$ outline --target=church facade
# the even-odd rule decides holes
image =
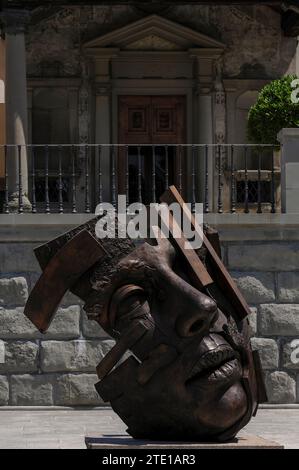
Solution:
[[[191,145],[244,144],[248,143],[246,126],[248,111],[263,86],[274,79],[298,72],[299,65],[296,22],[286,23],[286,13],[297,19],[297,10],[293,8],[284,12],[281,7],[256,4],[250,6],[230,5],[181,4],[177,2],[168,2],[168,6],[122,2],[94,2],[102,5],[30,8],[31,10],[3,10],[2,25],[7,53],[6,77],[10,101],[7,105],[6,144],[63,145],[103,144],[101,170],[98,155],[92,156],[94,174],[101,173],[101,200],[111,198],[111,163],[109,144],[122,144],[129,147],[130,184],[133,188],[139,169],[137,163],[138,149],[131,148],[132,144],[149,145]],[[203,152],[198,152],[194,169],[190,147],[183,150],[183,160],[188,163],[182,167],[177,149],[170,149],[168,174],[170,180],[180,186],[176,175],[181,172],[185,187],[191,186],[188,174],[196,173],[196,197],[203,200],[204,172],[209,173],[208,187],[216,186],[217,158],[211,146],[205,169]],[[144,162],[142,169],[143,192],[145,199],[150,200],[150,188],[146,188],[146,181],[155,174],[158,186],[165,186],[165,149],[157,148],[155,168]],[[121,151],[117,151],[115,175],[118,192],[125,192],[126,170],[123,165]],[[24,192],[30,194],[31,155],[29,150],[22,155],[23,168],[22,187]],[[57,151],[53,150],[49,165],[50,187],[57,180],[59,165]],[[66,150],[63,155],[63,171],[70,176],[72,170],[72,156]],[[84,157],[79,150],[77,187],[83,186],[79,173],[84,173]],[[244,154],[237,148],[235,159],[236,168],[242,170],[244,166]],[[99,200],[98,183],[91,178],[92,201]],[[36,173],[41,175],[44,169],[43,156],[35,157]],[[209,202],[214,210],[218,191],[211,189]],[[224,151],[222,166],[223,170],[229,170],[229,157]],[[256,159],[248,158],[247,169],[256,170]],[[141,151],[144,161],[150,159],[151,150],[145,148]],[[131,191],[131,199],[137,198],[137,187]],[[70,179],[65,178],[66,186],[71,186]],[[11,187],[9,193],[14,193],[17,188]],[[2,182],[4,168],[2,154]],[[16,123],[16,114],[21,118]]]

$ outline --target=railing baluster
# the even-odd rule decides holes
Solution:
[[[62,160],[62,153],[63,149],[62,146],[59,146],[58,153],[59,163],[59,167],[58,172],[59,170],[58,179],[59,177],[58,184],[58,189],[59,193],[58,197],[59,201],[59,213],[63,213],[64,212],[63,201],[63,183]]]
[[[218,145],[217,147],[218,159],[218,213],[223,213],[222,193],[222,166],[221,149],[221,145]]]
[[[275,173],[274,168],[275,170],[274,153],[275,147],[273,147],[272,150],[272,159],[271,178],[271,213],[276,213],[276,209],[275,192]]]
[[[152,148],[152,202],[155,203],[156,201],[156,164],[155,145],[153,145]]]
[[[116,208],[116,168],[115,153],[115,149],[113,145],[111,148],[111,201],[114,208]]]
[[[45,150],[45,213],[49,214],[50,213],[50,209],[49,190],[49,149],[48,145],[46,145]]]
[[[169,186],[169,149],[168,145],[165,145],[165,190],[167,190]]]
[[[248,149],[246,145],[244,148],[244,153],[245,171],[245,206],[244,211],[245,213],[249,213],[249,194],[248,175]]]
[[[102,164],[101,160],[102,156],[102,148],[99,144],[98,149],[98,171],[99,169],[98,176],[98,183],[99,187],[98,192],[99,190],[98,199],[99,204],[102,204],[103,200],[103,194],[102,175]]]
[[[19,169],[18,176],[19,174],[18,183],[18,194],[19,204],[18,211],[19,213],[23,213],[23,198],[22,175],[22,168],[21,164],[22,150],[22,146],[20,145],[18,145],[18,171]]]
[[[31,176],[32,179],[31,184],[31,197],[32,209],[32,213],[36,213],[37,212],[36,205],[36,184],[35,180],[36,176],[35,169],[35,149],[33,146],[31,149],[31,163],[32,167]]]
[[[191,174],[192,184],[191,192],[192,190],[192,195],[191,200],[192,198],[191,205],[192,203],[191,209],[194,214],[195,210],[196,194],[195,178],[196,174],[195,173],[195,153],[196,149],[194,145],[192,145],[192,165]]]
[[[126,145],[125,150],[125,187],[126,203],[127,208],[129,204],[129,147],[130,146]]]
[[[90,205],[89,186],[89,148],[87,144],[85,147],[85,213],[90,213]]]
[[[141,153],[141,148],[142,147],[138,146],[138,201],[141,205],[142,203],[142,170]]]
[[[259,146],[258,151],[258,190],[257,213],[262,213],[261,193],[261,168],[262,162],[261,149]]]
[[[234,147],[235,146],[231,145],[231,213],[235,213],[236,211],[236,187],[235,172],[234,151]]]
[[[204,213],[209,213],[209,177],[208,158],[208,151],[209,149],[207,144],[205,147],[205,187],[204,206]]]
[[[183,146],[179,145],[179,153],[178,157],[179,169],[178,177],[179,177],[178,185],[180,194],[182,194],[182,147]]]
[[[71,149],[72,151],[72,213],[76,213],[77,212],[76,207],[76,150],[74,145],[73,144]]]
[[[5,169],[5,197],[4,212],[5,214],[9,214],[9,196],[8,177],[8,149],[6,144],[4,147]]]

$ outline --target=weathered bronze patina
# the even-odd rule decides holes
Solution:
[[[96,239],[95,228],[98,217],[37,249],[36,254],[43,272],[27,303],[25,313],[42,332],[46,330],[64,293],[69,289],[85,302],[84,308],[90,319],[94,319],[116,340],[116,344],[97,367],[99,379],[96,389],[105,402],[109,402],[128,427],[128,432],[132,437],[159,440],[224,441],[233,438],[241,428],[245,426],[256,412],[258,403],[265,400],[258,354],[251,351],[247,316],[249,309],[219,257],[220,247],[217,232],[205,227],[203,246],[198,250],[184,250],[183,244],[172,237],[163,239],[159,228],[155,227],[156,239],[136,246],[129,239]],[[174,187],[162,196],[163,201],[184,203]],[[76,245],[80,251],[81,264],[71,253]],[[126,351],[131,351],[131,356],[119,363]],[[187,214],[196,229],[191,213]],[[84,248],[88,254],[84,259]]]

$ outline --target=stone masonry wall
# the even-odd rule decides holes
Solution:
[[[94,368],[113,343],[96,323],[88,321],[76,298],[70,294],[66,295],[55,319],[46,335],[39,334],[34,326],[23,316],[23,309],[29,292],[37,278],[39,270],[33,254],[33,249],[38,243],[7,243],[0,243],[0,405],[36,405],[93,406],[102,404],[93,387],[97,380]],[[251,307],[253,312],[250,319],[253,338],[252,345],[260,350],[270,403],[299,403],[299,364],[291,362],[292,340],[299,338],[299,241],[279,242],[253,242],[224,241],[223,246],[224,259]]]
[[[269,403],[299,403],[299,354],[297,354],[298,361],[290,358],[295,349],[291,344],[293,340],[299,339],[299,242],[280,242],[224,243],[224,256],[231,273],[252,309],[251,325],[253,337],[252,342],[253,347],[259,350],[264,373]],[[299,340],[296,345],[298,350]]]
[[[167,8],[161,6],[161,10],[156,13],[168,19],[222,41],[226,46],[223,62],[224,66],[224,74],[226,78],[275,78],[288,73],[295,73],[295,67],[296,39],[284,36],[281,29],[281,15],[265,5],[244,6],[232,5],[223,6],[185,5],[179,5]],[[69,77],[80,76],[81,47],[84,42],[138,20],[149,14],[142,9],[125,5],[120,6],[86,6],[60,9],[50,14],[47,8],[44,17],[40,10],[39,20],[33,21],[29,28],[26,38],[27,64],[28,74],[32,77],[41,76],[41,70],[46,64],[48,71],[53,64],[60,63],[62,76]]]
[[[40,334],[34,326],[23,314],[24,305],[30,290],[33,286],[38,276],[38,267],[33,254],[33,244],[0,244],[0,264],[1,268],[0,281],[0,405],[40,406],[55,405],[71,406],[76,405],[87,405],[94,406],[102,404],[100,399],[95,390],[94,385],[97,381],[95,370],[96,365],[112,346],[113,342],[100,327],[97,323],[88,320],[76,297],[70,294],[66,295],[58,312],[48,331],[45,335]],[[1,364],[1,348],[5,350],[5,362]]]

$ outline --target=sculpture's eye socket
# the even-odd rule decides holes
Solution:
[[[131,322],[139,318],[146,318],[149,314],[148,296],[144,289],[140,286],[130,284],[121,287],[116,291],[114,293],[111,300],[109,310],[109,321],[112,328],[121,329],[126,326],[129,327]]]

